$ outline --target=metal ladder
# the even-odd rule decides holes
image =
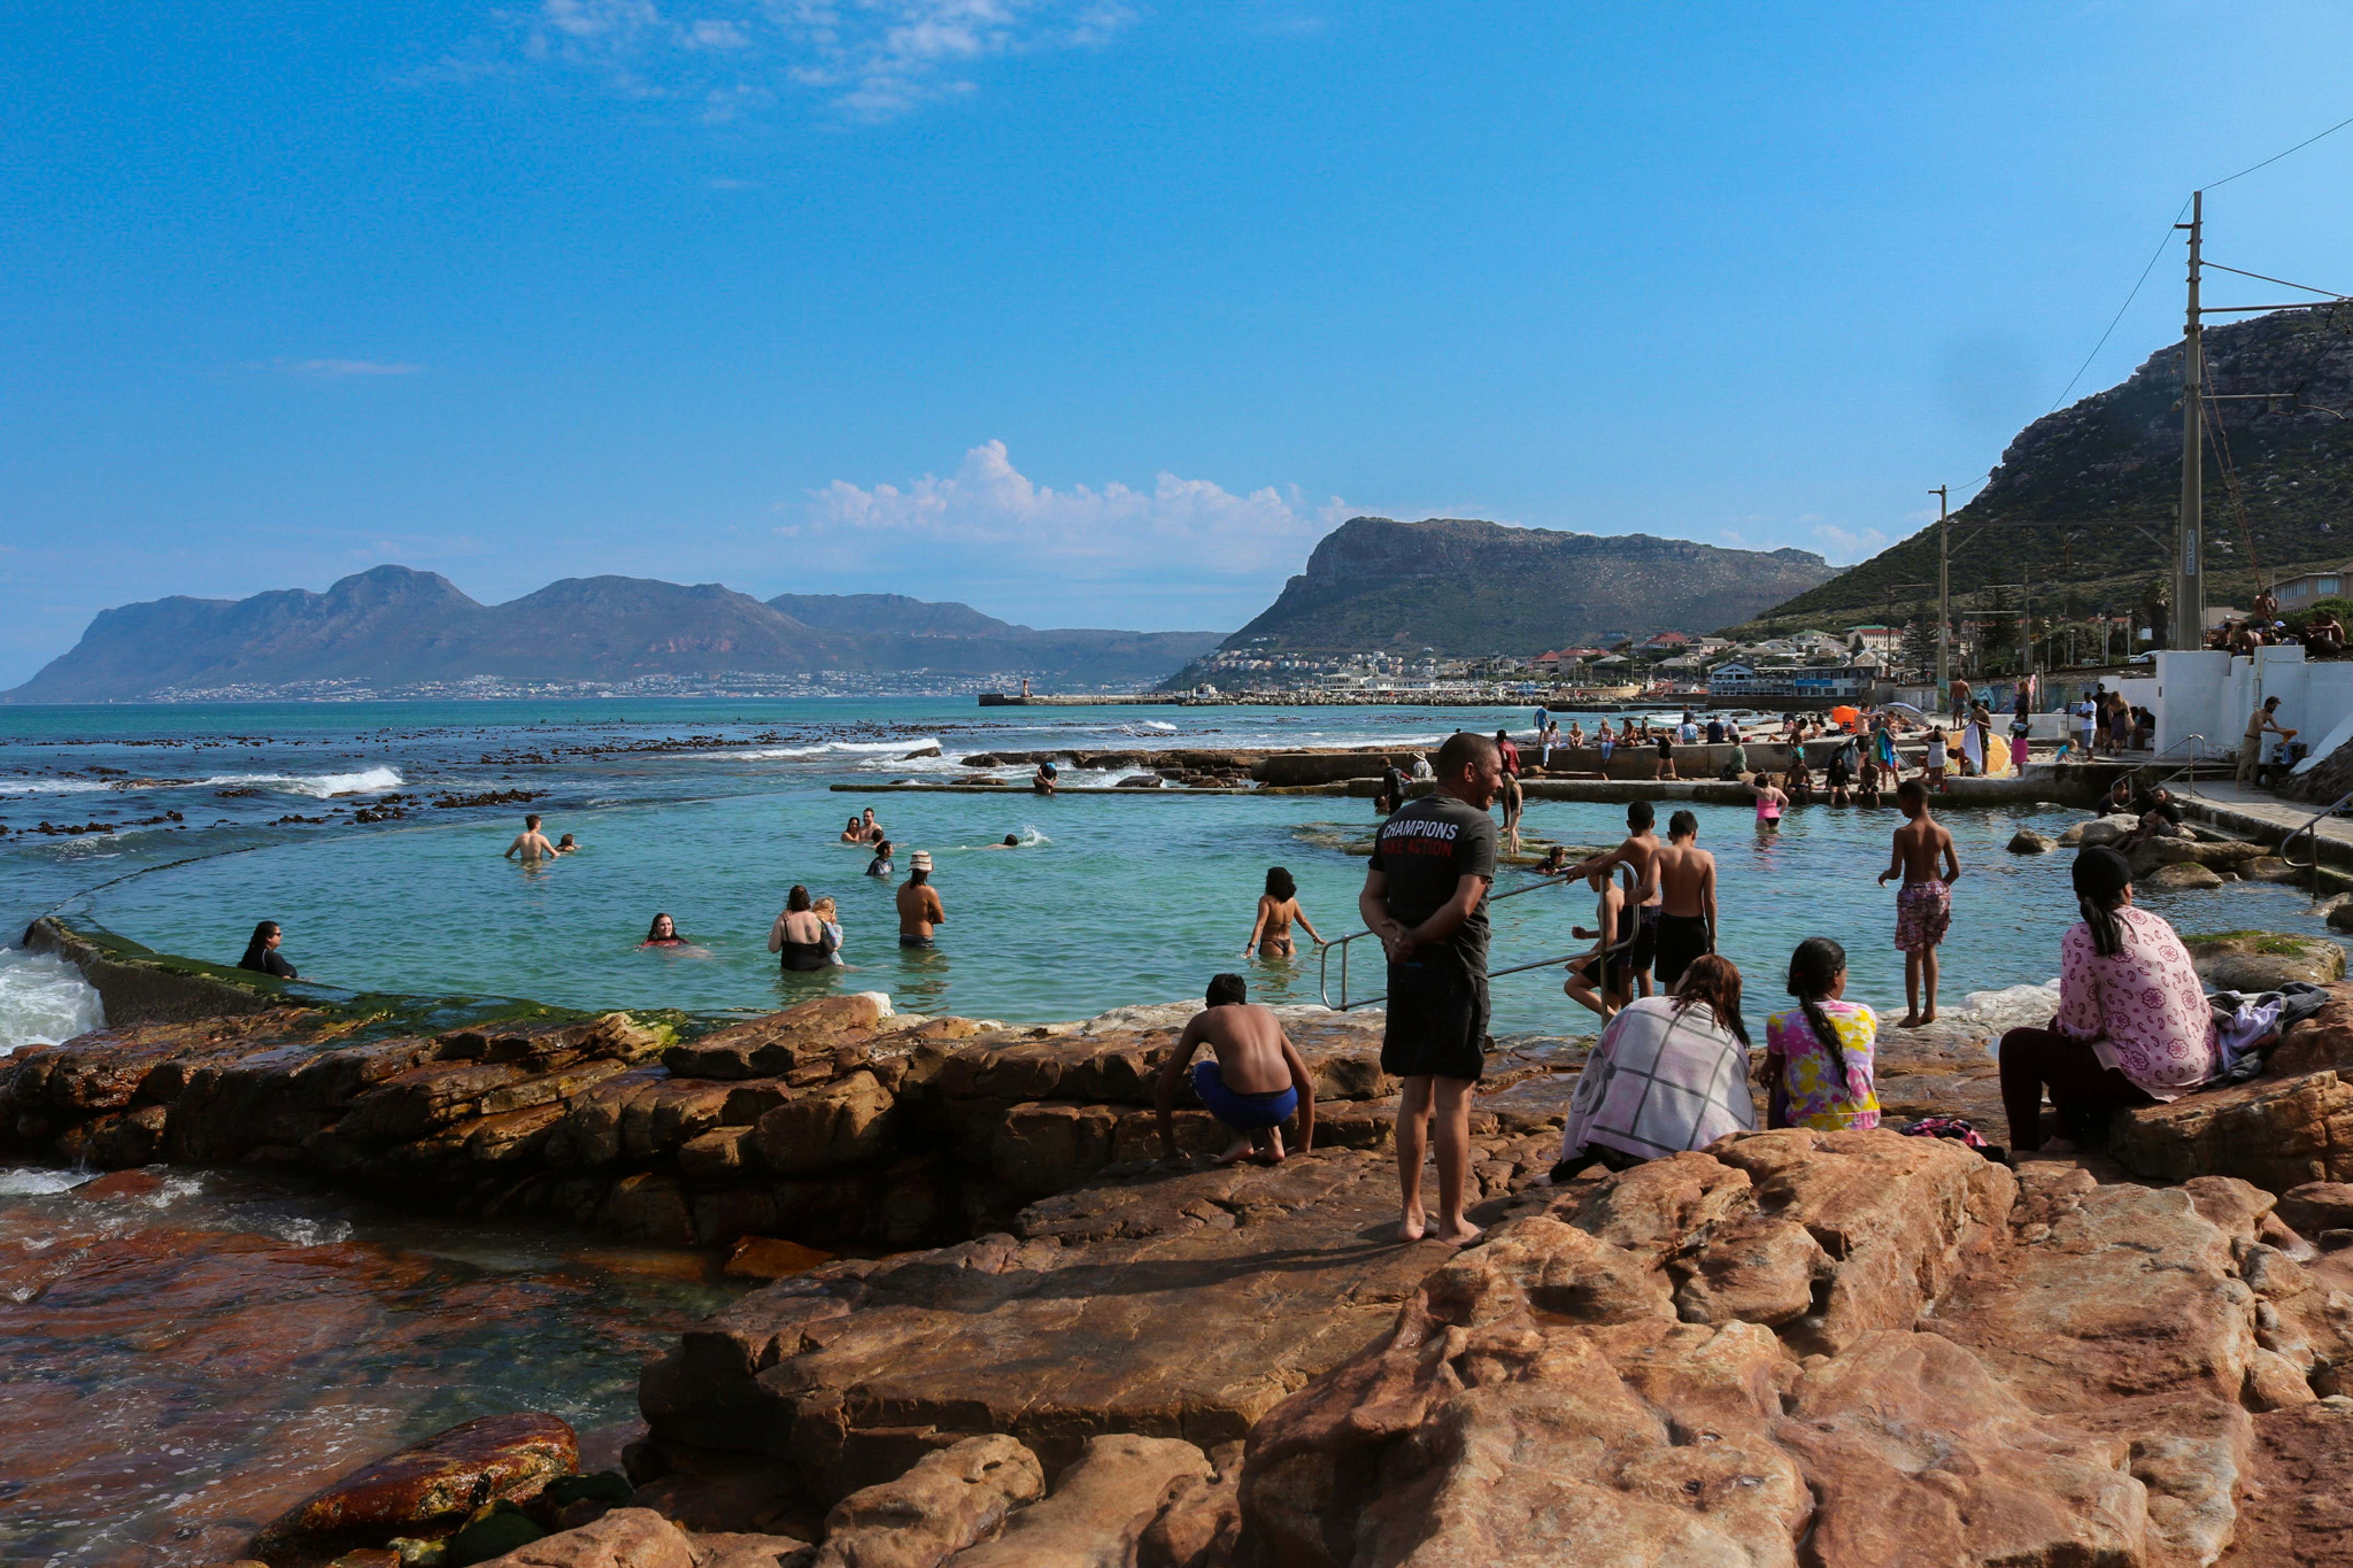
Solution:
[[[2353,792],[2349,792],[2286,834],[2276,847],[2276,854],[2293,868],[2311,870],[2313,897],[2316,902],[2321,893],[2320,884],[2317,824],[2353,802]],[[2297,837],[2307,835],[2311,839],[2311,858],[2308,864],[2295,862],[2289,847]]]

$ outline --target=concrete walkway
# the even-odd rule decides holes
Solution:
[[[2308,862],[2315,851],[2304,843],[2301,832],[2312,821],[2318,807],[2300,801],[2284,800],[2270,790],[2203,780],[2196,784],[2194,794],[2179,796],[2185,814],[2253,840],[2275,846],[2291,832],[2299,836],[2293,853],[2299,863]],[[2353,867],[2353,816],[2323,816],[2314,826],[2318,858],[2325,864]]]

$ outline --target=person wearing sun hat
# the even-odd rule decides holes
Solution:
[[[902,948],[929,948],[935,945],[934,928],[946,918],[938,892],[929,884],[934,863],[929,850],[917,850],[912,855],[910,879],[897,891],[896,903],[901,923],[899,940]]]

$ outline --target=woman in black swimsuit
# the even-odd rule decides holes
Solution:
[[[805,886],[796,885],[790,889],[785,911],[777,917],[767,940],[768,950],[778,954],[785,972],[811,972],[828,967],[830,946],[821,920],[813,912],[811,898]]]

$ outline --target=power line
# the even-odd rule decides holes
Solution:
[[[2348,118],[2284,151],[2226,177],[2209,183],[2203,189],[2212,190],[2281,160],[2348,126],[2353,126],[2353,116]]]
[[[2233,268],[2207,260],[2200,264],[2209,269],[2229,272],[2240,276],[2279,284],[2285,287],[2320,295],[2340,301],[2353,298],[2332,290],[2303,285],[2287,280]]]
[[[2130,291],[2093,349],[2047,412],[2055,412],[2065,401],[2112,335],[2169,243],[2181,215],[2191,205],[2185,199]]]
[[[2054,412],[2063,405],[2108,341],[2170,241],[2173,231],[2189,205],[2186,199],[2168,226],[2166,233],[2125,300],[2093,350],[2047,412]],[[2353,124],[2353,117],[2349,117],[2285,150],[2226,177],[2208,183],[2202,189],[2212,190],[2281,160]],[[2328,293],[2327,289],[2308,291]],[[2282,280],[2266,279],[2269,282]],[[2288,284],[2299,288],[2304,286]]]

